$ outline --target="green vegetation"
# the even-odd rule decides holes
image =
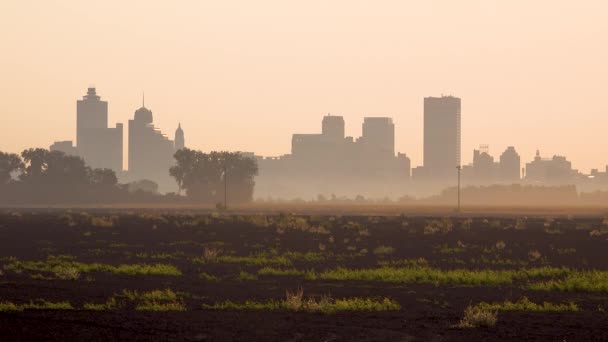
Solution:
[[[309,272],[302,271],[292,268],[286,269],[282,269],[270,267],[264,267],[260,269],[259,269],[257,273],[258,275],[273,276],[307,276],[307,278],[310,278],[311,276],[307,274]]]
[[[163,290],[156,290],[140,293],[136,291],[123,290],[122,296],[136,303],[135,310],[140,311],[186,311],[186,307],[181,298],[183,296],[170,289]]]
[[[531,301],[526,297],[524,297],[515,302],[507,301],[500,303],[489,303],[481,302],[475,306],[481,309],[488,311],[521,311],[544,312],[576,312],[581,310],[576,304],[572,302],[565,304],[556,304],[548,302],[544,302],[540,304],[535,303]]]
[[[381,246],[376,247],[373,252],[375,255],[379,256],[383,256],[393,254],[395,250],[393,247],[381,245]]]
[[[524,280],[530,278],[549,277],[563,275],[569,272],[568,269],[547,267],[516,270],[469,270],[465,269],[445,270],[436,269],[428,267],[408,267],[402,268],[383,267],[372,269],[353,269],[339,268],[318,274],[319,279],[337,280],[379,281],[384,282],[411,283],[421,283],[478,286],[484,285],[489,286],[508,285],[518,280]]]
[[[563,279],[551,279],[551,280],[535,282],[529,285],[529,288],[533,290],[548,291],[586,292],[597,292],[608,293],[608,271],[577,271],[569,274]]]
[[[76,274],[92,272],[103,272],[121,275],[155,275],[178,276],[182,275],[181,271],[172,265],[166,264],[123,264],[116,266],[105,264],[95,263],[88,264],[69,260],[64,257],[59,257],[49,256],[46,261],[19,261],[15,259],[9,264],[4,266],[5,270],[9,270],[18,273],[23,271],[40,272],[47,272],[55,274],[58,277],[72,277],[59,279],[73,279]]]
[[[199,278],[205,281],[210,282],[215,282],[219,281],[219,278],[215,276],[205,272],[203,272],[199,274]]]
[[[49,302],[42,299],[39,299],[35,301],[31,301],[27,304],[15,304],[11,302],[0,302],[0,312],[14,311],[33,310],[74,310],[73,306],[68,302]]]
[[[97,311],[101,311],[112,310],[120,308],[122,305],[118,303],[118,302],[115,297],[112,297],[106,301],[106,303],[99,304],[91,303],[86,303],[82,306],[84,310]]]
[[[257,280],[257,276],[244,271],[241,271],[239,274],[238,279],[242,281],[244,281]]]
[[[323,296],[319,298],[304,298],[302,289],[293,293],[287,291],[285,300],[281,301],[272,300],[264,302],[250,301],[246,301],[243,303],[238,303],[227,301],[210,305],[203,305],[203,309],[224,310],[284,310],[293,311],[331,313],[346,311],[387,311],[400,310],[401,306],[396,301],[386,298],[382,299],[362,298],[333,299],[328,296]]]

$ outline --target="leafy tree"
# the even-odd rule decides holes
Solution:
[[[24,168],[24,163],[19,155],[15,154],[0,152],[0,185],[8,183],[12,178],[12,174]]]
[[[118,180],[116,175],[114,171],[110,169],[105,168],[103,169],[94,169],[90,171],[90,177],[89,175],[90,180],[93,184],[108,188],[108,187],[113,188],[118,184]]]
[[[170,175],[175,178],[180,190],[185,190],[188,197],[201,202],[214,203],[223,202],[226,187],[228,200],[232,202],[247,202],[253,199],[254,178],[258,173],[258,168],[255,160],[237,152],[217,152],[205,153],[185,148],[175,152],[176,165],[170,168]]]

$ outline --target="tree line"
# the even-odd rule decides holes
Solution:
[[[208,153],[187,149],[180,150],[175,153],[175,164],[168,172],[176,181],[179,190],[185,192],[185,196],[173,193],[162,195],[156,192],[158,186],[150,180],[141,180],[121,185],[115,172],[109,169],[88,167],[81,157],[69,155],[59,151],[51,151],[40,148],[25,149],[21,154],[0,152],[0,203],[5,205],[9,204],[61,204],[131,202],[190,202],[215,204],[221,202],[226,198],[232,203],[247,202],[253,200],[254,178],[258,172],[257,164],[255,160],[234,152],[214,152]]]

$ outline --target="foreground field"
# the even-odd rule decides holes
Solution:
[[[218,340],[345,340],[558,340],[575,341],[608,340],[608,221],[598,217],[451,217],[288,215],[230,215],[166,212],[88,211],[37,211],[0,212],[0,340]]]

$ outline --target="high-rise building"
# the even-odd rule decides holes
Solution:
[[[496,168],[495,166],[494,159],[489,153],[487,147],[478,150],[474,150],[473,161],[473,172],[472,179],[473,183],[482,184],[487,184],[491,183],[495,181],[495,172]]]
[[[444,96],[440,97],[428,97],[424,98],[424,146],[423,157],[424,173],[426,178],[434,180],[444,180],[455,179],[456,175],[456,167],[460,165],[461,151],[461,99],[453,96]]]
[[[169,175],[169,169],[174,163],[173,157],[174,151],[174,143],[158,129],[154,127],[152,111],[143,106],[135,112],[134,119],[129,121],[129,172],[130,178],[135,180],[148,179],[158,183],[160,187],[163,191],[174,185]]]
[[[395,140],[394,125],[392,119],[388,117],[365,117],[362,126],[362,136],[360,140],[363,146],[364,150],[370,158],[376,159],[381,158],[395,158],[395,149],[394,151]]]
[[[499,180],[502,182],[519,182],[521,177],[520,170],[520,163],[521,165],[520,157],[513,146],[510,146],[501,154],[499,162]]]
[[[174,148],[176,151],[184,148],[185,146],[185,141],[184,132],[181,127],[181,123],[179,123],[175,133],[174,142]]]
[[[328,115],[323,117],[322,124],[322,134],[327,140],[336,141],[342,141],[345,137],[345,124],[344,120],[342,116],[334,116]]]
[[[83,99],[77,101],[77,137],[76,146],[79,154],[85,161],[90,166],[94,168],[109,168],[120,173],[123,169],[123,124],[117,123],[115,128],[108,128],[108,102],[99,100],[101,99],[96,93],[96,89],[91,87],[87,92]]]

